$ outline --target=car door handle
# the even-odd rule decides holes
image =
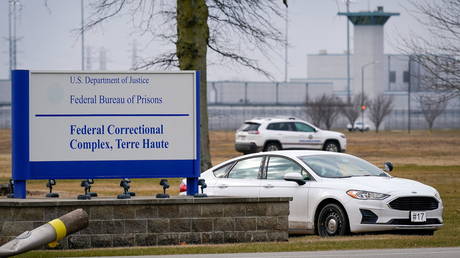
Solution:
[[[274,186],[270,184],[268,185],[264,185],[264,188],[274,188]]]
[[[228,187],[227,185],[223,184],[221,185],[219,185],[218,188],[224,189]]]

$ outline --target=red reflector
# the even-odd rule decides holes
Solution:
[[[181,183],[180,186],[180,192],[186,192],[187,190],[187,185],[183,183]]]

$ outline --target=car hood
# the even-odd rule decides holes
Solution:
[[[329,181],[338,181],[330,183],[336,184],[340,184],[340,188],[343,188],[345,191],[350,190],[362,190],[383,193],[392,195],[395,194],[411,195],[415,194],[420,195],[427,195],[431,196],[435,195],[436,191],[433,187],[424,184],[416,181],[402,178],[390,177],[368,176],[363,176],[359,177],[355,177],[335,179],[326,179]]]
[[[326,130],[321,130],[321,133],[329,135],[333,135],[339,137],[342,133],[334,131]]]

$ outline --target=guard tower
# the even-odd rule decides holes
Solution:
[[[354,96],[364,91],[364,94],[371,98],[383,93],[384,89],[384,39],[383,26],[391,16],[398,16],[400,13],[394,13],[384,12],[382,6],[378,6],[376,11],[362,12],[339,12],[338,15],[347,16],[349,20],[354,26],[354,49],[352,69],[353,77],[352,92]],[[364,79],[362,76],[364,73]],[[364,89],[362,88],[364,84]]]

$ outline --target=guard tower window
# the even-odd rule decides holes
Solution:
[[[394,71],[390,71],[389,74],[389,79],[390,83],[395,83],[396,81],[396,72]]]
[[[410,79],[409,72],[407,71],[403,71],[403,82],[405,83],[409,83]]]

